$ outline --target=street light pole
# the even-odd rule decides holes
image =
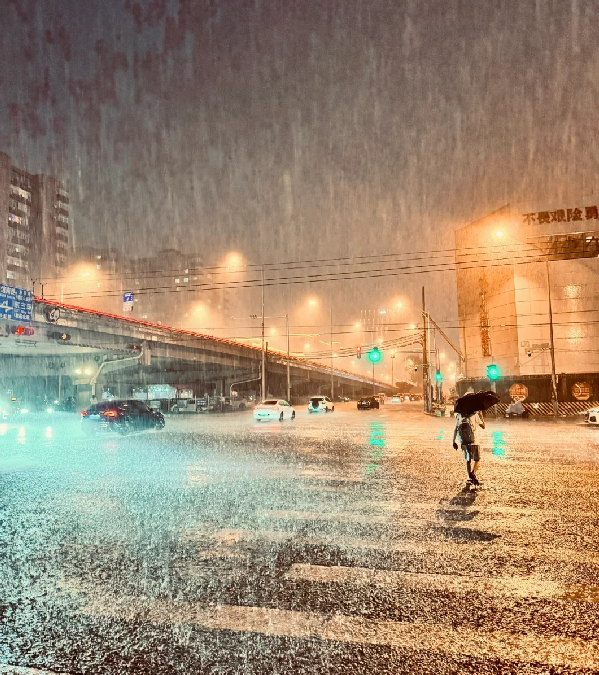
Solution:
[[[546,269],[548,293],[549,324],[550,334],[550,348],[551,356],[552,378],[552,392],[554,417],[557,418],[559,414],[559,410],[556,373],[553,322],[552,306],[550,285],[549,262],[550,261],[546,260]]]
[[[290,340],[289,321],[289,317],[288,312],[285,316],[286,321],[287,343],[287,367],[286,371],[287,375],[287,402],[291,403],[290,402],[291,397],[290,395],[291,391],[290,374]]]
[[[334,382],[333,361],[334,357],[333,356],[333,311],[331,306],[330,313],[330,330],[331,352],[331,400],[334,401]]]
[[[423,353],[423,363],[422,367],[423,383],[423,395],[425,412],[430,412],[431,409],[430,404],[429,371],[427,337],[427,318],[425,300],[425,290],[422,286],[422,305],[423,327],[422,337]]]
[[[261,290],[262,288],[261,295],[261,397],[264,401],[266,397],[266,384],[265,361],[265,312],[264,289],[264,266],[262,263],[261,268],[261,283],[262,281]]]
[[[391,365],[392,369],[391,380],[391,385],[395,390],[394,381],[394,364],[395,352],[392,352],[391,355]]]

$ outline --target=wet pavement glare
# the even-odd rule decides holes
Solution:
[[[250,413],[167,418],[166,430],[126,436],[83,437],[73,416],[27,425],[0,425],[0,673],[158,673],[578,673],[599,671],[599,533],[599,430],[574,422],[490,419],[481,439],[481,490],[467,488],[462,457],[452,449],[453,419],[423,416],[420,404],[385,405],[378,411],[357,411],[352,403],[338,406],[334,414],[310,415],[300,406],[296,422],[254,423]]]

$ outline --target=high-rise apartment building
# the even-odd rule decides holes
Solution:
[[[57,178],[40,174],[32,174],[13,165],[9,156],[0,152],[0,283],[31,289],[35,280],[43,282],[63,275],[66,269],[69,246],[69,195]]]
[[[213,328],[221,335],[230,317],[229,290],[221,272],[205,268],[202,256],[169,249],[160,251],[154,255],[142,258],[131,258],[115,250],[86,247],[80,247],[73,252],[69,260],[69,269],[65,275],[44,286],[45,297],[112,314],[121,314],[130,318],[145,320],[175,327],[201,331]],[[125,293],[133,293],[133,303],[126,312],[123,308],[123,298]]]

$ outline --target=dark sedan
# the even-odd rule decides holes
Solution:
[[[165,425],[165,420],[163,415],[160,411],[149,408],[144,402],[136,400],[120,400],[116,401],[104,401],[93,404],[86,410],[82,412],[82,429],[89,434],[99,431],[115,431],[123,435],[136,431],[151,429],[163,429]]]
[[[374,396],[370,396],[368,397],[363,397],[358,400],[357,407],[359,409],[379,409],[380,405],[379,400]]]

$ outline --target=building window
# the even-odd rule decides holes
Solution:
[[[180,278],[175,278],[175,284],[179,284],[180,282]]]

